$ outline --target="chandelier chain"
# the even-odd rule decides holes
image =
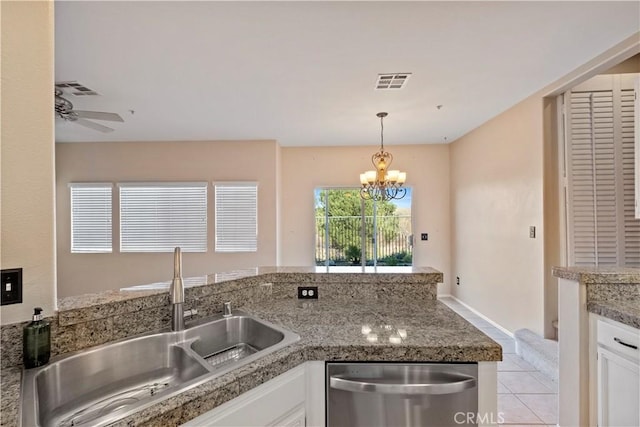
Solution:
[[[384,126],[383,121],[384,117],[380,117],[381,127],[381,151],[384,152]]]

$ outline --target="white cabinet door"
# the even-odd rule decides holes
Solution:
[[[305,396],[306,389],[305,366],[301,365],[283,374],[196,418],[184,424],[183,426],[194,427],[210,427],[219,426],[229,427],[292,426],[304,426]]]
[[[640,426],[640,369],[637,361],[633,362],[617,354],[602,347],[598,347],[598,421],[599,427],[605,427]]]
[[[285,415],[281,418],[271,424],[270,427],[306,427],[306,421],[305,406],[299,406],[289,413]]]
[[[306,427],[325,427],[325,361],[310,361],[305,363],[306,367],[306,376],[307,390],[305,408],[306,406]]]

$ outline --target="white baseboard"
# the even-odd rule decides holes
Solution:
[[[514,339],[514,334],[510,331],[494,321],[475,309],[465,303],[454,296],[450,294],[443,294],[438,296],[438,298],[446,297],[450,298],[454,300],[476,315],[489,323],[510,337]]]

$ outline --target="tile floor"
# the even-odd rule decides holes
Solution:
[[[474,313],[452,298],[445,297],[439,299],[503,347],[503,361],[498,363],[498,412],[502,413],[504,420],[504,425],[515,426],[557,426],[558,406],[557,384],[515,354],[515,341],[510,337]]]

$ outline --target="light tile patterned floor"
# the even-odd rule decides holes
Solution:
[[[498,363],[498,411],[503,413],[504,425],[515,426],[539,426],[544,425],[557,426],[558,408],[557,384],[515,354],[515,341],[510,337],[480,317],[452,298],[445,297],[439,299],[503,347],[503,361]]]

